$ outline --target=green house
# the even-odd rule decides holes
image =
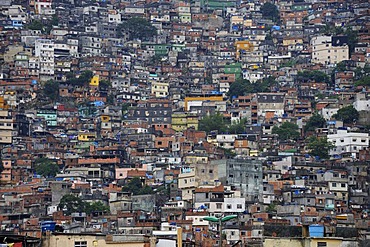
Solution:
[[[47,126],[57,126],[57,114],[56,110],[52,109],[41,109],[43,110],[38,110],[36,114],[37,117],[44,118],[46,122]]]

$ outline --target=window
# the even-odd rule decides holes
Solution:
[[[242,209],[242,204],[237,204],[237,209]]]
[[[317,247],[326,247],[327,245],[327,243],[325,242],[318,242],[317,245]]]
[[[222,209],[222,203],[217,203],[216,206],[217,209]]]
[[[231,209],[232,208],[231,204],[227,204],[227,209]]]
[[[337,186],[336,183],[332,183],[332,186],[335,187]]]
[[[74,247],[87,247],[87,241],[75,241]]]
[[[345,183],[341,183],[341,187],[344,188],[346,187],[346,184]]]

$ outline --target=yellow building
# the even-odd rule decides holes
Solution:
[[[235,42],[236,52],[236,59],[239,59],[241,51],[253,51],[253,47],[254,47],[252,43],[250,41],[246,40],[240,40]]]
[[[172,121],[171,124],[173,129],[178,132],[181,132],[189,128],[193,128],[192,127],[196,130],[198,130],[198,124],[199,120],[197,114],[187,113],[179,112],[181,113],[173,113],[171,117]]]
[[[116,235],[94,234],[95,233],[86,234],[60,233],[56,234],[48,234],[43,237],[42,247],[80,247],[142,247],[146,246],[151,247],[155,247],[156,239],[155,237],[150,238],[150,237],[142,235]]]
[[[200,97],[185,97],[184,103],[185,109],[185,111],[190,111],[191,106],[202,106],[203,102],[206,101],[223,101],[223,96],[204,96]]]
[[[79,133],[78,136],[78,141],[96,141],[94,140],[98,137],[97,136],[95,132],[89,132],[87,133]]]
[[[153,80],[151,83],[151,93],[157,98],[163,98],[168,96],[169,83],[168,82],[164,82],[156,81]]]
[[[340,237],[327,237],[299,238],[292,238],[270,237],[265,237],[264,240],[263,246],[266,247],[288,247],[286,246],[293,247],[328,247],[351,246],[356,246],[357,241],[356,240],[339,238]]]
[[[90,82],[90,86],[99,86],[99,77],[100,76],[96,75],[92,77]]]
[[[102,115],[101,117],[101,121],[104,122],[109,122],[110,120],[110,116],[106,115]]]

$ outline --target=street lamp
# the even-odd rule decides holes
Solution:
[[[219,246],[222,247],[222,223],[238,217],[237,215],[229,215],[227,216],[218,218],[213,216],[205,217],[203,219],[210,222],[218,223],[219,227],[220,237],[219,242]]]

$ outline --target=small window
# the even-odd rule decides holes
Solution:
[[[75,241],[74,247],[87,247],[87,241]]]
[[[326,247],[327,245],[327,243],[325,242],[318,242],[317,245],[317,247]]]

